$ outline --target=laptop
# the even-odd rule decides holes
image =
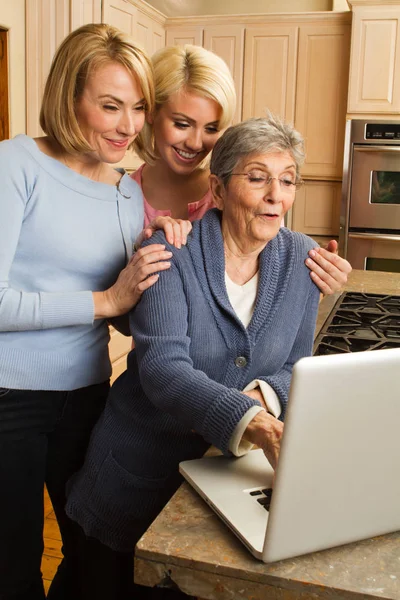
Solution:
[[[179,471],[257,558],[268,563],[395,531],[400,529],[400,347],[382,350],[301,358],[294,366],[279,460],[272,494],[273,471],[261,450],[257,449],[240,458],[215,456],[181,462]]]

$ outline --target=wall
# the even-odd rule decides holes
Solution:
[[[9,72],[10,118],[10,138],[20,133],[26,133],[26,102],[25,95],[26,91],[25,70],[25,0],[0,0],[0,26],[8,30]]]
[[[184,16],[207,15],[238,14],[295,12],[324,11],[328,11],[332,9],[332,0],[147,0],[149,4],[156,8],[167,16],[172,17]]]

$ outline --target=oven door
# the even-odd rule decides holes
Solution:
[[[376,234],[360,233],[350,232],[348,238],[347,259],[354,269],[380,271],[384,271],[400,273],[400,235],[392,235]]]
[[[353,152],[350,198],[349,228],[388,230],[400,230],[400,146],[381,146],[355,145]]]

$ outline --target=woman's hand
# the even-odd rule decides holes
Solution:
[[[149,239],[156,230],[163,230],[167,241],[171,244],[178,248],[186,244],[187,236],[190,232],[192,228],[190,221],[163,216],[159,216],[152,220],[148,225],[141,233],[138,237],[135,243],[135,247],[139,247],[144,240]]]
[[[283,423],[265,411],[260,411],[248,425],[243,436],[245,440],[250,442],[262,448],[266,457],[275,471],[278,462],[281,440],[283,432]]]
[[[350,263],[346,260],[338,256],[337,251],[337,241],[331,240],[325,248],[315,248],[309,251],[309,256],[305,262],[306,266],[311,270],[310,274],[314,282],[324,295],[329,295],[338,291],[346,284],[348,276],[352,269]]]
[[[172,256],[171,252],[165,250],[165,246],[160,244],[152,244],[140,249],[134,254],[125,268],[121,271],[115,284],[107,290],[103,292],[93,292],[94,303],[95,307],[95,319],[104,318],[109,319],[126,313],[136,305],[144,291],[153,285],[158,279],[158,271],[167,270],[170,266],[168,259]]]

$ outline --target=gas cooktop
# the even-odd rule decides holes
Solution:
[[[321,329],[314,343],[314,355],[323,355],[400,347],[400,296],[394,296],[348,292],[341,295]]]

